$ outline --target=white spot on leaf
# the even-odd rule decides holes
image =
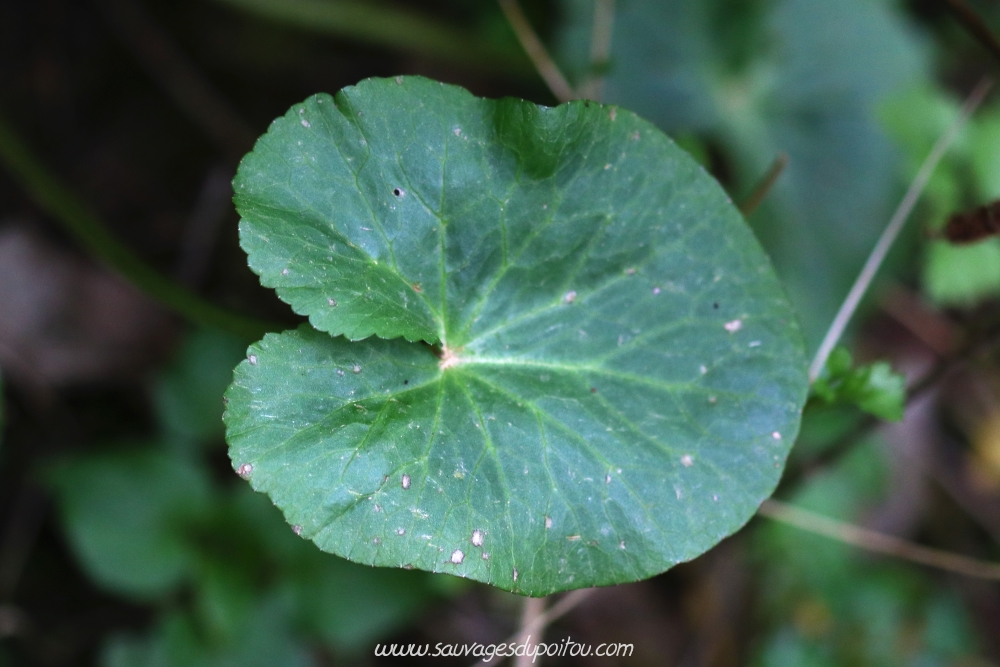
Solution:
[[[472,532],[471,541],[474,546],[479,547],[483,545],[485,536],[482,530],[477,529]]]
[[[684,467],[691,467],[693,464],[693,458],[690,454],[686,454],[681,458],[681,462]]]
[[[740,330],[743,325],[742,320],[737,319],[724,324],[724,328],[730,333],[734,333]]]
[[[411,484],[411,478],[408,474],[403,474],[401,480],[401,485],[404,490],[410,489]]]
[[[451,554],[450,559],[451,563],[456,564],[461,564],[464,560],[465,555],[463,551],[459,549],[457,549]]]
[[[252,464],[248,463],[244,463],[239,466],[237,470],[238,475],[245,480],[249,480],[252,474],[254,468]]]

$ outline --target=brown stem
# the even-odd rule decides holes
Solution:
[[[498,0],[500,6],[508,21],[525,51],[534,64],[539,73],[557,100],[564,102],[576,99],[577,95],[548,53],[540,39],[523,12],[517,0]]]
[[[926,547],[895,537],[842,522],[772,499],[764,501],[758,513],[773,520],[783,523],[848,544],[874,552],[896,557],[965,576],[996,581],[1000,581],[1000,564],[971,558],[953,553]]]
[[[1000,61],[1000,42],[983,20],[964,0],[945,0],[958,20],[973,37],[996,58]]]
[[[739,205],[739,209],[745,217],[749,217],[760,205],[769,193],[787,166],[789,161],[789,157],[787,153],[781,151],[776,157],[769,169],[755,187],[751,194],[744,199]]]

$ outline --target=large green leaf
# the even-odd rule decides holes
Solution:
[[[363,563],[448,572],[530,595],[645,578],[698,555],[743,525],[774,488],[795,433],[807,386],[799,330],[764,252],[718,185],[664,134],[628,111],[581,101],[549,109],[518,100],[483,101],[461,89],[418,78],[367,81],[330,96],[315,96],[276,121],[245,159],[235,180],[243,246],[255,271],[314,326],[264,338],[236,370],[225,419],[234,467],[283,510],[289,522],[323,549]],[[358,339],[374,334],[438,344],[372,338],[354,343],[323,331]]]

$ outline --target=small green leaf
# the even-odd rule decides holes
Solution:
[[[551,109],[512,99],[490,101],[426,79],[369,80],[330,96],[315,96],[276,121],[243,162],[235,182],[243,242],[252,268],[314,326],[265,337],[236,369],[225,419],[235,469],[282,508],[288,521],[323,549],[359,562],[451,573],[530,595],[647,578],[703,552],[744,524],[774,488],[797,428],[807,384],[800,332],[769,262],[733,205],[705,171],[654,127],[623,109],[579,101]]]
[[[218,330],[202,329],[190,333],[178,351],[177,358],[158,380],[155,389],[155,404],[160,423],[170,440],[192,443],[205,443],[223,437],[222,415],[223,411],[222,396],[227,386],[231,383],[233,365],[241,359],[247,342]]]
[[[183,532],[191,518],[207,511],[209,496],[208,480],[200,469],[169,454],[138,446],[132,449],[99,454],[64,462],[50,472],[50,476],[69,541],[83,566],[96,582],[111,590],[142,599],[166,594],[190,573],[191,557]]]
[[[866,366],[854,366],[850,352],[845,347],[837,347],[828,359],[825,374],[816,380],[812,389],[815,395],[828,403],[845,403],[854,404],[864,411],[889,421],[901,421],[904,415],[906,399],[906,384],[905,377],[893,371],[888,363],[880,361]]]

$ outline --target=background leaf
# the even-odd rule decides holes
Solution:
[[[172,365],[158,378],[154,390],[156,408],[159,420],[167,438],[185,443],[209,443],[222,438],[224,431],[222,420],[223,406],[221,398],[232,377],[232,366],[242,358],[246,343],[235,337],[217,330],[201,329],[193,332],[185,338]]]
[[[802,321],[807,343],[817,345],[899,197],[895,150],[875,116],[876,106],[889,94],[919,79],[925,65],[921,46],[889,2],[805,0],[632,0],[617,4],[612,64],[606,80],[604,99],[627,106],[672,133],[695,131],[715,144],[731,162],[736,191],[748,192],[780,151],[790,155],[789,166],[751,222],[775,264]],[[590,0],[562,0],[566,20],[558,39],[562,62],[581,79],[588,63],[593,4]]]
[[[145,446],[135,446],[129,449],[65,462],[50,472],[50,480],[54,487],[70,541],[79,558],[97,582],[110,589],[130,596],[148,598],[163,594],[179,584],[190,574],[191,558],[185,545],[184,528],[187,521],[205,510],[209,501],[209,484],[204,472],[186,461]]]

